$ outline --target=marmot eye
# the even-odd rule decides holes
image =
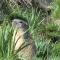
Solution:
[[[21,20],[19,23],[23,23]]]

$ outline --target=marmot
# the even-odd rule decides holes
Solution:
[[[25,21],[19,19],[15,19],[12,21],[12,25],[14,28],[15,29],[13,37],[15,34],[15,43],[14,41],[15,45],[14,50],[17,54],[19,59],[21,57],[25,59],[23,60],[27,59],[25,60],[32,60],[32,59],[36,52],[36,47],[34,42],[31,37],[29,32],[28,31],[29,26],[28,25]],[[16,31],[17,29],[17,33]]]

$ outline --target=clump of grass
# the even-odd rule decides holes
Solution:
[[[15,60],[16,59],[13,52],[11,51],[13,50],[12,46],[12,42],[13,30],[11,26],[8,22],[5,22],[1,25],[0,30],[0,60]]]
[[[55,44],[52,50],[53,51],[52,55],[56,56],[60,56],[60,42],[56,43],[58,44]]]
[[[53,13],[53,17],[59,19],[60,17],[60,0],[54,0],[54,4],[53,6],[54,10]]]

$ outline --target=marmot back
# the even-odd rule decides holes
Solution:
[[[27,60],[32,60],[32,59],[36,52],[36,47],[34,42],[31,37],[29,32],[28,31],[29,26],[28,25],[26,22],[18,19],[14,19],[12,22],[12,26],[13,26],[15,30],[14,29],[14,33],[13,37],[15,35],[15,42],[13,43],[17,43],[15,45],[14,51],[17,52],[18,57],[20,58],[22,56],[23,59],[24,57],[24,60],[26,59]],[[17,33],[16,31],[17,29]],[[14,34],[16,33],[16,35]]]

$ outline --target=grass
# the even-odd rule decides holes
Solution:
[[[60,1],[58,0],[54,0],[54,2],[53,9],[54,7],[53,13],[53,17],[56,19],[60,19],[60,11],[59,13],[60,9]]]
[[[8,14],[7,14],[6,18],[4,18],[5,21],[1,24],[0,25],[1,25],[0,30],[0,60],[18,60],[16,56],[15,57],[14,53],[12,53],[13,48],[10,48],[13,46],[11,45],[12,43],[11,44],[13,34],[13,30],[9,22],[11,22],[11,20],[13,20],[15,18],[21,19],[28,22],[29,28],[30,33],[32,37],[35,42],[37,50],[36,57],[34,57],[34,60],[46,60],[44,59],[51,60],[59,60],[60,59],[59,55],[60,57],[60,41],[56,42],[58,43],[55,43],[51,42],[53,43],[49,42],[53,39],[50,38],[59,37],[59,41],[60,39],[60,31],[59,26],[55,24],[50,21],[50,24],[48,21],[48,24],[46,24],[43,22],[47,19],[44,20],[45,13],[41,11],[43,10],[40,10],[39,13],[37,9],[30,8],[32,9],[25,8],[22,8],[18,6],[14,7],[16,6],[11,6],[13,7],[11,12]],[[58,0],[56,0],[57,2],[56,1],[57,6],[56,4],[57,8],[54,10],[53,17],[55,17],[59,18],[60,16],[58,13],[60,13],[59,10],[60,8],[57,7],[60,7],[59,5],[60,3],[58,3]],[[8,20],[10,21],[7,21]]]
[[[11,43],[12,35],[12,31],[9,24],[6,26],[5,22],[4,24],[0,29],[0,33],[1,31],[0,36],[0,56],[1,58],[0,59],[4,59],[2,60],[7,59],[9,60],[11,53]]]

